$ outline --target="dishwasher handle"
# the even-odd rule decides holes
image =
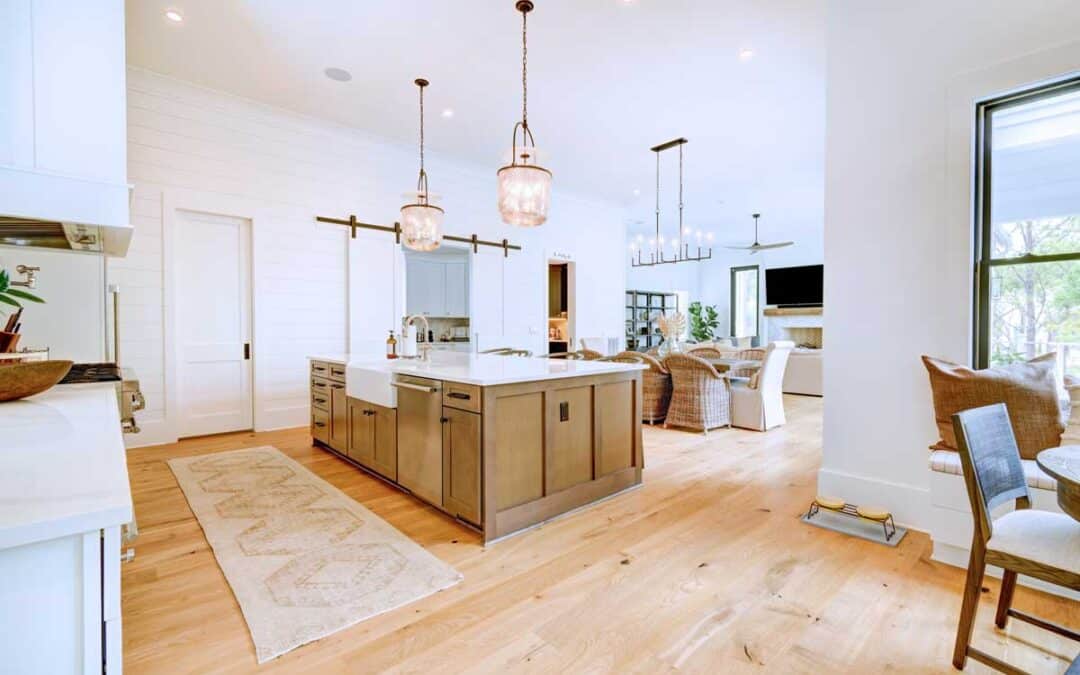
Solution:
[[[437,387],[419,385],[407,382],[391,382],[392,386],[431,394],[439,391]]]

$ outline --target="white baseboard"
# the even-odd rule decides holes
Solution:
[[[135,416],[140,431],[136,433],[124,433],[123,438],[126,449],[172,443],[177,441],[176,435],[164,420],[155,420],[143,422],[138,421],[138,412]]]
[[[281,407],[275,408],[265,408],[256,416],[255,431],[271,431],[271,430],[309,426],[311,422],[311,410],[309,404]]]
[[[883,507],[892,513],[896,522],[909,529],[924,532],[928,532],[930,497],[930,492],[928,488],[893,482],[822,468],[818,474],[818,490],[820,494],[838,497],[855,504],[870,506]]]

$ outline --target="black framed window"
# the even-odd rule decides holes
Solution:
[[[756,344],[759,331],[760,310],[759,265],[732,267],[730,271],[730,333],[732,337],[749,337],[754,338],[753,343]]]
[[[1058,354],[1059,372],[1080,376],[1080,76],[1068,81],[1045,86],[979,104],[977,111],[975,286],[975,366],[981,368],[1023,360],[1052,351]]]

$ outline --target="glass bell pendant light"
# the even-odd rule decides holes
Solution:
[[[416,202],[404,205],[400,208],[403,243],[409,249],[420,251],[433,251],[441,245],[444,210],[429,203],[428,181],[424,166],[424,110],[423,99],[424,89],[430,82],[421,78],[415,80],[420,96],[420,167],[417,185],[417,197]]]
[[[522,40],[523,50],[522,69],[523,101],[522,120],[515,124],[512,145],[512,163],[498,170],[498,207],[503,221],[508,224],[523,227],[541,226],[547,219],[550,206],[552,173],[536,163],[536,147],[527,119],[527,15],[534,7],[532,0],[517,0],[515,7],[522,15]],[[522,136],[522,145],[518,147],[518,132],[520,128]]]

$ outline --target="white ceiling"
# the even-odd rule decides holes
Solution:
[[[762,211],[762,241],[821,235],[823,204],[825,59],[823,0],[538,0],[529,21],[529,121],[559,187],[628,205],[632,231],[652,230],[655,159],[648,147],[678,136],[686,136],[686,224],[714,230],[718,244],[751,238],[750,212]],[[244,97],[345,124],[404,143],[416,143],[416,76],[429,78],[427,140],[432,150],[492,169],[492,175],[508,154],[513,124],[520,116],[520,18],[512,0],[309,0],[127,0],[127,46],[131,64]],[[660,181],[667,188],[675,187],[676,160],[669,152]],[[334,82],[322,73],[329,66],[351,71],[352,82]],[[180,9],[186,20],[178,25],[163,18],[166,7]],[[675,216],[675,193],[664,190],[665,215]],[[753,59],[740,62],[739,50],[753,48]],[[441,118],[443,108],[453,108],[453,119]]]

